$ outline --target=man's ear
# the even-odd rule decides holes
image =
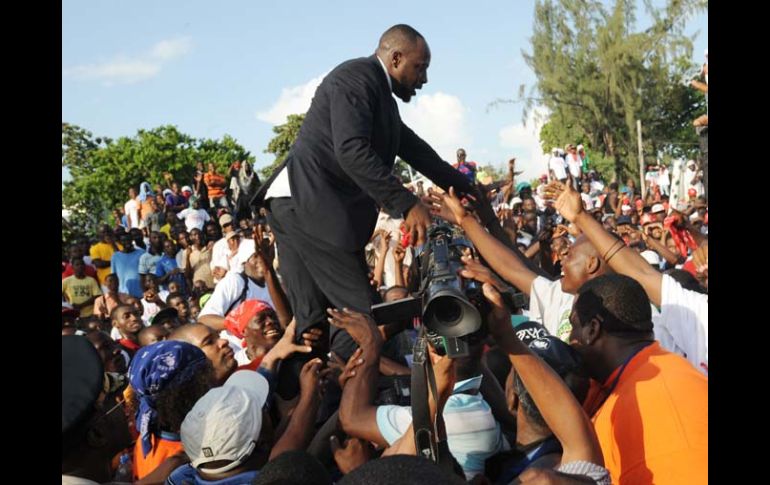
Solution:
[[[598,272],[601,266],[601,262],[597,256],[589,256],[586,260],[586,267],[587,273],[593,275]]]
[[[601,334],[601,316],[597,316],[592,318],[588,324],[583,328],[583,332],[586,339],[585,344],[590,345],[594,343],[598,339]]]
[[[403,54],[401,51],[395,50],[392,55],[392,63],[393,67],[397,69],[399,66],[403,61]]]

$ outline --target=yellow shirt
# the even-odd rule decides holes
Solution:
[[[89,252],[92,259],[99,259],[110,263],[114,250],[113,245],[102,242],[92,245]],[[111,267],[109,266],[105,268],[97,268],[97,276],[99,284],[105,284],[105,277],[111,273]],[[118,249],[122,250],[122,246],[117,242]]]
[[[80,304],[95,296],[101,295],[102,293],[98,283],[95,279],[89,276],[84,276],[84,278],[80,279],[73,275],[62,280],[62,293],[64,293],[70,303]],[[93,304],[80,308],[80,316],[83,317],[91,316],[93,313]]]

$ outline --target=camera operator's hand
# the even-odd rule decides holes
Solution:
[[[460,200],[455,194],[452,186],[449,193],[440,193],[429,188],[429,193],[432,203],[431,212],[436,216],[440,217],[450,223],[459,225],[462,219],[467,213]]]
[[[419,246],[425,243],[426,235],[428,226],[430,226],[432,222],[429,208],[420,201],[419,201],[409,209],[405,218],[404,223],[406,229],[410,234],[410,241],[412,242],[412,246]]]
[[[359,346],[372,345],[381,347],[383,340],[381,335],[377,328],[373,319],[368,315],[344,308],[340,311],[336,309],[328,308],[327,313],[331,316],[327,319],[331,324],[347,331],[353,339]]]
[[[445,355],[441,356],[435,352],[433,346],[429,343],[427,348],[431,361],[435,377],[438,396],[439,409],[442,409],[444,404],[453,391],[454,385],[456,381],[456,373],[455,360]]]
[[[483,265],[477,260],[468,255],[460,257],[464,264],[464,268],[460,270],[460,275],[465,278],[473,279],[483,284],[487,283],[491,285],[499,291],[506,291],[506,287],[503,283],[488,267]]]

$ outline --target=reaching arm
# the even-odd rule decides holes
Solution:
[[[322,363],[321,358],[315,358],[305,363],[300,372],[300,399],[294,410],[287,428],[272,448],[269,459],[272,459],[287,451],[298,450],[304,450],[309,443],[315,431],[314,425],[320,399],[318,395],[319,374]]]
[[[328,309],[330,323],[346,330],[363,351],[364,362],[356,368],[356,375],[348,380],[343,390],[339,411],[339,419],[341,427],[348,435],[371,441],[385,448],[388,444],[380,432],[376,420],[376,407],[373,403],[375,395],[380,353],[382,345],[382,338],[373,321],[366,315],[346,309],[340,311],[333,309]]]
[[[590,421],[568,387],[555,371],[530,351],[528,347],[519,340],[509,322],[500,322],[490,326],[490,331],[501,349],[509,353],[509,359],[519,377],[537,406],[548,426],[562,445],[563,450],[561,462],[566,463],[580,460],[600,465],[604,464],[601,449]],[[500,294],[492,285],[485,283],[483,287],[484,295],[491,301],[502,301]]]
[[[441,208],[439,211],[445,207],[449,212],[454,221],[459,221],[459,224],[481,255],[500,276],[526,294],[530,294],[532,283],[538,275],[527,267],[515,252],[488,233],[474,217],[467,213],[455,195],[452,187],[448,194],[432,194],[434,205],[438,204]]]
[[[661,296],[662,274],[653,268],[640,254],[624,245],[614,248],[619,241],[607,231],[589,213],[585,212],[579,195],[569,184],[553,183],[547,189],[547,194],[552,198],[556,198],[556,207],[562,216],[578,226],[603,258],[609,257],[608,265],[616,272],[630,277],[638,281],[642,285],[650,300],[659,307],[661,303]],[[610,250],[614,253],[609,255]]]

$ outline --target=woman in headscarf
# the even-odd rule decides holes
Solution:
[[[168,458],[176,455],[184,450],[179,434],[182,421],[200,397],[204,395],[214,384],[213,367],[199,348],[185,342],[166,340],[142,348],[133,359],[129,368],[129,381],[134,393],[136,416],[136,428],[139,434],[134,451],[134,475],[136,479],[141,479],[150,473]]]

